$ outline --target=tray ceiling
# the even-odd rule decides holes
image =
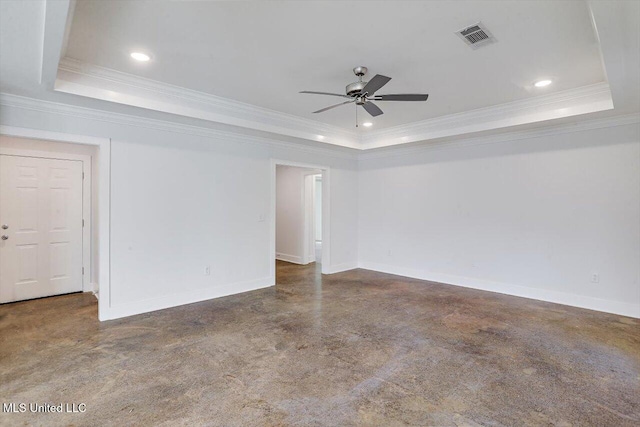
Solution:
[[[380,102],[384,115],[371,119],[361,108],[358,116],[374,123],[371,131],[559,92],[606,81],[599,49],[586,2],[577,1],[485,1],[335,2],[255,1],[251,2],[97,1],[76,2],[65,55],[74,60],[288,114],[353,131],[355,122],[354,106],[348,105],[317,115],[311,111],[339,102],[339,98],[298,94],[300,90],[343,92],[345,85],[356,80],[351,70],[357,64],[369,67],[370,77],[378,72],[393,78],[380,93],[424,92],[431,94],[427,103]],[[454,32],[481,20],[494,35],[496,43],[472,51]],[[128,57],[133,50],[150,53],[151,60],[142,64]],[[545,88],[535,88],[532,83],[543,78],[553,79],[553,83]]]

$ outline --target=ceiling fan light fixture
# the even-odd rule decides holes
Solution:
[[[370,127],[374,124],[371,122],[365,122],[364,121],[363,126],[368,127]]]
[[[548,79],[543,79],[545,80],[540,80],[534,83],[534,86],[539,88],[548,86],[549,85],[553,82],[552,81]]]
[[[131,52],[130,55],[134,60],[141,62],[147,62],[150,60],[150,56],[144,53],[140,52]]]

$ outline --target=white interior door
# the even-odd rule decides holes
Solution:
[[[82,291],[82,161],[61,160],[5,155],[0,155],[0,247],[0,303],[29,299],[73,292]]]

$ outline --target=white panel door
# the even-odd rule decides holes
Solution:
[[[82,291],[82,161],[48,159],[6,155],[0,155],[0,236],[0,303],[16,301],[73,292]]]

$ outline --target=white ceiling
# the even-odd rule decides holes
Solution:
[[[352,130],[355,118],[353,106],[340,107],[322,114],[311,114],[314,110],[339,102],[339,98],[297,94],[301,90],[343,92],[345,85],[355,80],[351,70],[356,64],[369,67],[371,75],[378,73],[394,78],[380,93],[424,92],[431,94],[427,103],[379,103],[385,114],[374,119],[374,130],[528,98],[606,81],[599,49],[586,1],[379,1],[320,2],[308,1],[197,2],[169,1],[77,1],[65,56],[80,61],[310,119]],[[499,41],[474,51],[464,44],[453,32],[481,20]],[[136,63],[128,57],[133,49],[149,52],[153,60],[147,63]],[[535,89],[531,84],[541,78],[551,78],[554,83],[545,89]],[[360,118],[367,114],[361,109]]]

